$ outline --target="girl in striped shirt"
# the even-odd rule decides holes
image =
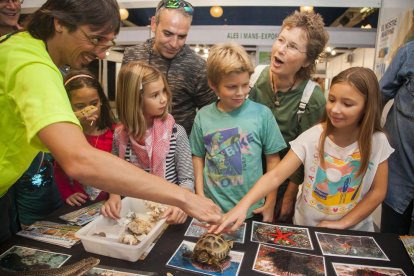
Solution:
[[[122,158],[148,172],[164,178],[169,181],[194,192],[194,181],[192,161],[188,138],[183,127],[177,124],[169,111],[172,95],[165,78],[161,72],[150,65],[140,62],[132,62],[123,66],[119,72],[118,81],[116,104],[120,125],[114,130],[113,146],[112,153]],[[102,214],[115,219],[120,218],[121,200],[120,195],[110,194],[109,198],[102,208]],[[180,208],[170,206],[166,211],[164,216],[170,224],[185,222],[187,216]]]

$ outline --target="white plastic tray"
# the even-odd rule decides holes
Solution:
[[[165,219],[158,221],[151,231],[148,234],[146,238],[136,245],[130,245],[121,243],[116,239],[118,238],[116,234],[105,237],[94,235],[94,233],[101,232],[111,228],[116,229],[117,222],[101,215],[93,221],[76,232],[76,237],[80,238],[83,245],[86,251],[93,253],[125,260],[136,262],[148,247],[160,233],[163,229]],[[127,197],[125,197],[122,201],[121,217],[126,217],[127,213],[131,211],[144,214],[148,211],[145,206],[143,200]],[[120,234],[122,231],[114,231]]]

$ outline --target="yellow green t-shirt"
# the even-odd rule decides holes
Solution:
[[[0,196],[4,195],[6,192],[25,171],[38,152],[47,150],[36,134],[43,128],[56,122],[69,122],[80,125],[72,110],[63,83],[62,75],[49,56],[44,41],[33,38],[28,32],[21,32],[13,35],[8,39],[0,44]]]

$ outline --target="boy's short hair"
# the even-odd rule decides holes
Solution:
[[[221,80],[223,75],[227,75],[234,72],[239,73],[248,72],[250,77],[254,71],[254,68],[251,61],[249,56],[243,47],[237,44],[233,43],[228,43],[224,44],[218,44],[213,46],[209,52],[209,56],[207,60],[207,74],[208,80],[211,85],[218,86]]]

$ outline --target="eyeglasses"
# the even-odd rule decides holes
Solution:
[[[24,0],[0,0],[0,4],[4,5],[8,3],[21,4],[19,5],[23,4]]]
[[[170,9],[176,9],[183,8],[185,12],[189,14],[189,15],[193,15],[194,9],[194,8],[189,2],[182,0],[162,0],[158,5],[156,9],[156,13],[157,12],[163,7]]]
[[[112,47],[116,46],[116,44],[114,40],[108,40],[105,38],[101,36],[94,36],[88,35],[80,26],[79,28],[83,34],[93,46],[97,48],[99,47],[100,48],[100,52],[103,52],[108,50]]]
[[[281,47],[285,46],[287,52],[288,52],[291,54],[303,53],[307,53],[308,52],[299,50],[298,45],[295,44],[295,43],[287,41],[285,38],[278,36],[275,42],[275,44],[277,47]]]

